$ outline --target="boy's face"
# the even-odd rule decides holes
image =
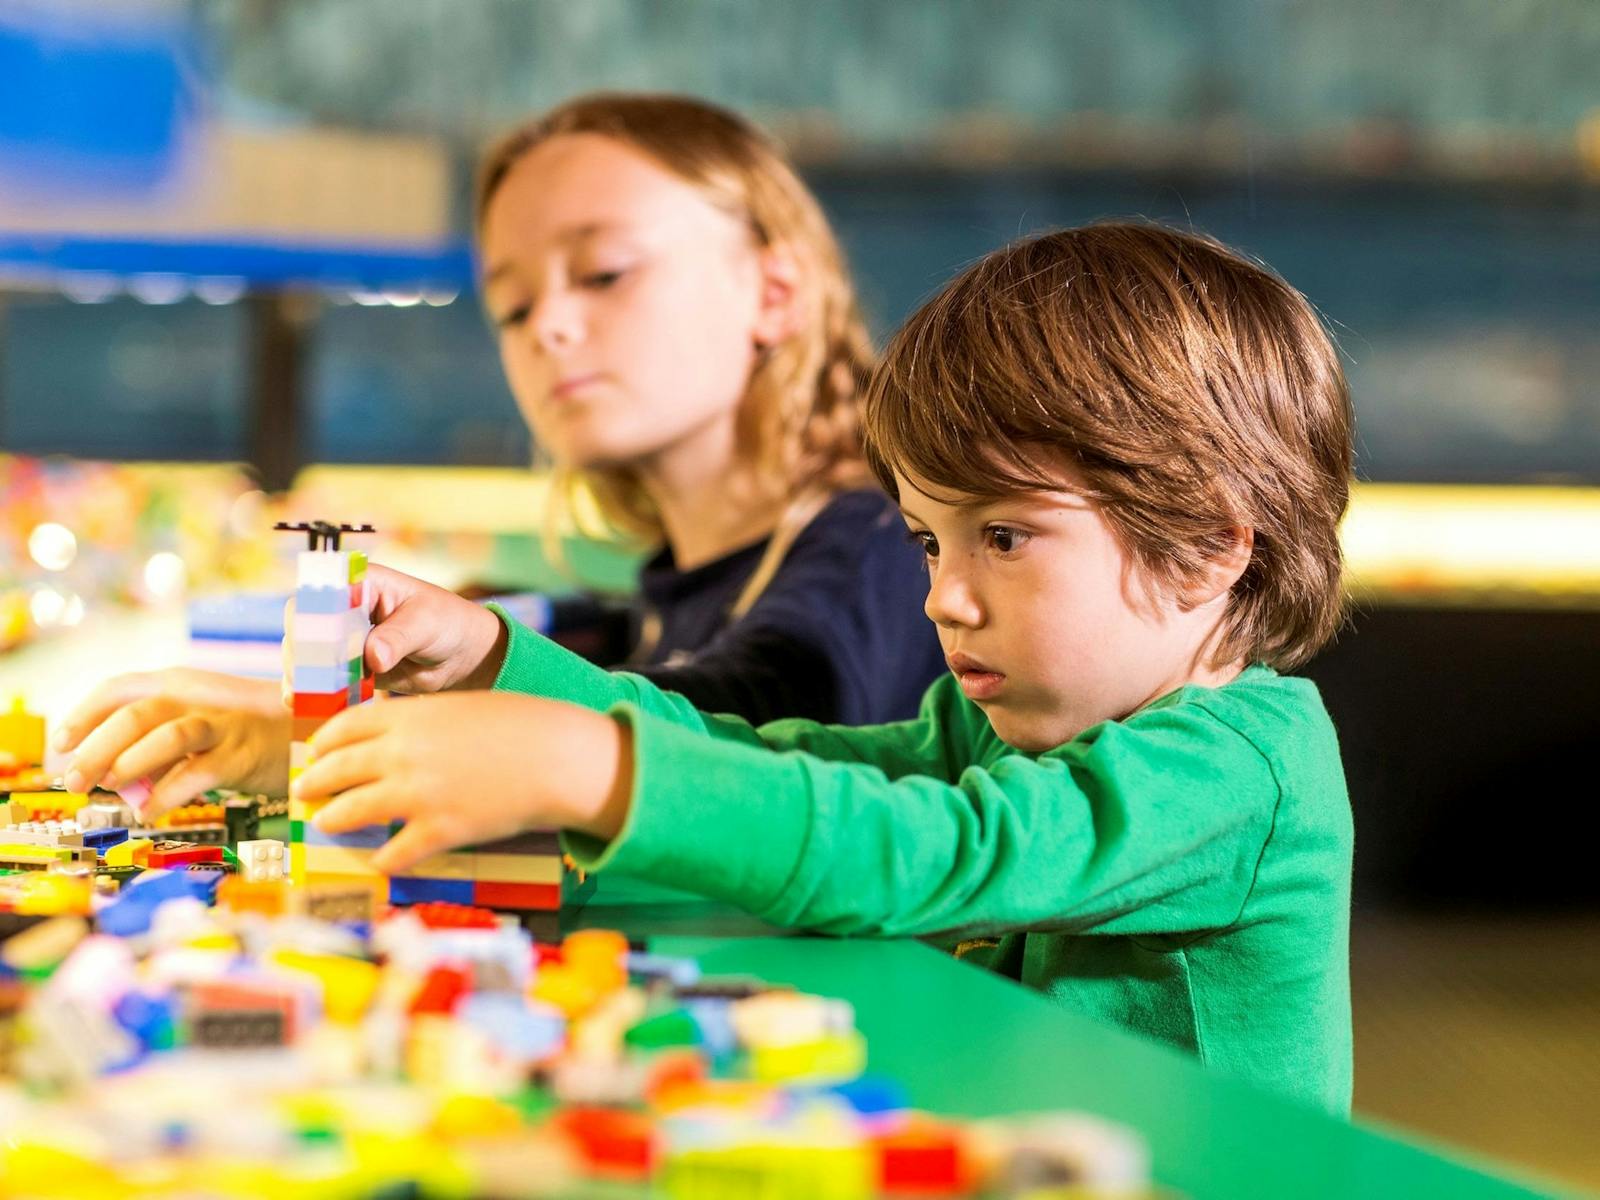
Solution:
[[[984,711],[997,735],[1008,744],[1034,753],[1061,745],[1095,723],[1122,717],[1189,681],[1208,682],[1197,665],[1218,611],[1210,605],[1187,610],[1148,587],[1096,505],[1070,489],[1072,482],[1063,476],[1062,488],[985,501],[952,494],[897,472],[901,512],[927,554],[931,585],[924,610],[937,626],[944,653],[965,694]]]

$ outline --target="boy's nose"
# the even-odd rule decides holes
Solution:
[[[941,563],[935,570],[925,603],[925,614],[938,626],[944,628],[958,627],[977,628],[983,624],[983,609],[974,591],[959,572]]]

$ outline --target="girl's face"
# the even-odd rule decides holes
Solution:
[[[486,304],[499,332],[499,347],[511,389],[538,442],[564,465],[583,468],[639,465],[679,445],[725,443],[754,364],[757,348],[775,332],[761,249],[746,222],[714,206],[700,192],[622,141],[588,133],[556,136],[527,152],[514,164],[491,200],[483,222],[481,250]]]

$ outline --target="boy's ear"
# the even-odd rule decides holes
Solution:
[[[759,261],[761,290],[753,335],[755,346],[763,349],[777,345],[797,333],[803,324],[803,267],[799,256],[791,245],[784,243],[775,243],[761,248]]]
[[[1226,594],[1242,575],[1249,564],[1253,552],[1254,538],[1253,528],[1248,526],[1234,526],[1227,532],[1231,535],[1220,551],[1212,555],[1198,574],[1183,590],[1185,607],[1192,609],[1200,607]]]

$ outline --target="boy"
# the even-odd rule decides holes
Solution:
[[[368,653],[385,669],[402,653],[500,664],[496,691],[352,709],[322,729],[297,793],[306,799],[340,796],[317,820],[331,832],[399,818],[407,822],[374,863],[387,868],[530,825],[560,826],[578,862],[696,890],[782,923],[839,933],[989,938],[988,963],[1074,1008],[1179,1045],[1216,1068],[1345,1112],[1351,1079],[1347,939],[1352,830],[1335,733],[1312,683],[1276,674],[1305,662],[1339,623],[1341,561],[1337,537],[1351,469],[1351,409],[1336,354],[1304,299],[1276,277],[1204,238],[1145,225],[1107,224],[1035,237],[986,257],[915,315],[892,344],[867,399],[870,456],[930,564],[927,614],[936,624],[952,673],[930,687],[916,720],[855,730],[790,719],[761,727],[703,713],[635,676],[606,674],[509,621],[473,639],[426,632],[427,591],[391,576],[381,586],[405,590],[409,618],[377,633]]]

